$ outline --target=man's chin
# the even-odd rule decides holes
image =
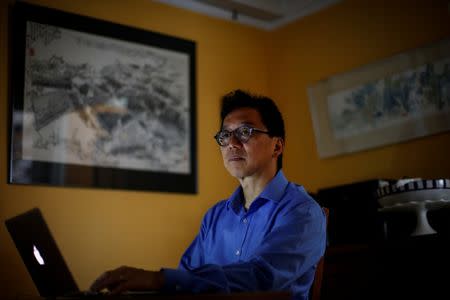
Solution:
[[[242,168],[240,168],[233,166],[229,166],[227,169],[231,176],[236,177],[234,178],[240,179],[244,178],[246,175],[246,170]]]

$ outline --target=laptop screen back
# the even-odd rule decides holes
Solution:
[[[29,273],[41,296],[45,297],[54,296],[60,296],[79,291],[79,290],[73,278],[39,209],[36,208],[5,221],[6,226],[14,242]]]

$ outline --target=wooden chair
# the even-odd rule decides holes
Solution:
[[[324,267],[324,256],[322,256],[317,265],[313,283],[311,287],[310,294],[310,299],[313,300],[320,300],[321,289],[323,277]],[[326,218],[326,224],[328,225],[329,208],[324,207],[322,208],[325,214]]]

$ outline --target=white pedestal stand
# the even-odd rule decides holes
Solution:
[[[411,234],[411,236],[425,235],[429,234],[433,234],[437,233],[430,225],[428,221],[427,215],[427,211],[441,208],[445,206],[450,206],[450,200],[441,199],[437,200],[411,201],[409,202],[399,203],[388,207],[384,207],[379,209],[380,212],[413,211],[415,212],[417,221],[415,230]]]

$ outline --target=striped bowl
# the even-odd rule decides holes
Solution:
[[[392,207],[407,204],[405,203],[430,202],[440,201],[445,202],[450,202],[450,179],[413,179],[403,184],[399,184],[401,181],[395,184],[390,184],[377,189],[377,196],[378,202],[383,208]]]

